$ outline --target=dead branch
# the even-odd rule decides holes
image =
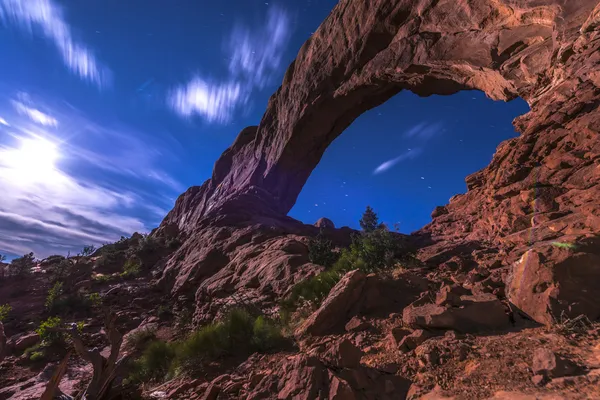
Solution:
[[[3,323],[1,321],[0,324],[0,363],[2,362],[5,356],[7,344],[7,338],[4,331]]]
[[[62,393],[58,387],[61,380],[65,373],[66,373],[68,361],[72,353],[72,350],[70,350],[63,359],[55,371],[53,375],[48,383],[44,392],[41,397],[41,400],[52,400],[62,395]]]
[[[119,359],[119,355],[123,337],[121,333],[116,329],[116,315],[111,312],[106,312],[104,333],[107,337],[111,347],[109,358],[102,356],[98,348],[88,349],[84,344],[76,325],[72,324],[69,328],[59,328],[57,330],[70,334],[76,352],[85,360],[91,364],[93,369],[93,376],[81,398],[83,400],[100,400],[106,397],[110,391],[113,382],[128,358],[128,354]]]

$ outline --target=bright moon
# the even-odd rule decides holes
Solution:
[[[56,172],[56,162],[60,156],[57,146],[53,143],[45,139],[39,138],[21,138],[19,148],[10,149],[3,152],[1,161],[4,165],[13,179],[22,183],[29,183],[38,182],[53,183],[56,179],[54,178],[61,175]]]

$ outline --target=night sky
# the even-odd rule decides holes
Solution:
[[[33,250],[39,257],[76,251],[86,244],[103,244],[137,231],[146,232],[156,226],[187,187],[202,184],[211,174],[214,162],[245,126],[259,123],[270,95],[278,88],[287,67],[301,46],[337,3],[333,0],[273,1],[235,0],[208,1],[192,0],[0,0],[0,186],[0,255],[17,256]],[[364,114],[331,145],[304,188],[290,215],[310,224],[325,215],[338,225],[356,226],[361,213],[369,203],[387,224],[399,223],[402,232],[412,232],[427,223],[434,206],[445,204],[452,195],[465,192],[464,177],[488,164],[499,142],[516,135],[510,121],[528,109],[524,101],[492,102],[479,92],[463,92],[453,96],[421,98],[404,91],[378,108]]]

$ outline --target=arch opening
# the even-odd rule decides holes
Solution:
[[[487,98],[484,93],[477,91],[463,91],[450,96],[434,96],[423,98],[408,91],[403,91],[381,105],[364,113],[331,143],[304,186],[294,206],[288,215],[310,225],[322,217],[330,218],[338,227],[347,226],[357,229],[360,216],[367,205],[371,205],[378,213],[381,220],[391,227],[397,224],[401,232],[408,233],[418,230],[431,221],[431,215],[436,206],[445,205],[451,197],[466,192],[465,178],[489,165],[496,148],[501,142],[519,136],[512,124],[513,119],[528,112],[530,107],[521,98],[508,102],[500,102]]]

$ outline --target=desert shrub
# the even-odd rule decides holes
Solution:
[[[91,306],[96,307],[100,307],[102,304],[102,298],[100,294],[98,293],[90,293],[87,297],[87,299]]]
[[[40,361],[46,358],[46,350],[43,344],[39,343],[35,345],[26,349],[23,354],[28,359],[33,362]]]
[[[45,302],[45,306],[48,311],[55,311],[60,297],[63,293],[63,282],[56,282],[53,286],[49,291]]]
[[[136,331],[132,334],[127,336],[127,345],[134,349],[141,350],[145,347],[145,345],[156,338],[156,333],[153,329],[147,328],[145,329],[141,329]]]
[[[41,351],[37,351],[32,353],[31,352],[30,358],[29,356],[30,361],[35,362],[41,361],[45,359],[46,355],[45,352]]]
[[[69,272],[72,269],[73,265],[71,261],[71,260],[64,258],[58,262],[53,268],[52,270],[54,275],[54,279],[58,280],[62,280]]]
[[[2,304],[4,305],[0,305],[0,322],[4,321],[7,317],[10,312],[12,311],[12,307],[8,304]]]
[[[34,253],[30,253],[21,257],[13,259],[10,265],[10,269],[12,274],[18,277],[22,277],[31,274],[32,270],[36,265]]]
[[[146,381],[161,380],[170,374],[176,353],[176,344],[159,341],[154,341],[145,349],[141,357],[133,362],[131,368],[131,372],[128,379],[135,382]]]
[[[135,380],[154,380],[163,378],[167,375],[178,374],[185,372],[193,372],[202,364],[216,359],[223,356],[249,354],[255,351],[265,352],[281,345],[284,341],[279,325],[263,316],[256,317],[242,309],[231,309],[221,321],[206,325],[179,342],[172,343],[152,342],[144,351],[141,357],[135,361],[131,378]]]
[[[49,345],[56,344],[62,342],[64,338],[62,333],[54,330],[62,325],[62,320],[58,317],[50,317],[41,323],[39,327],[36,331],[44,343]]]
[[[253,328],[252,345],[257,351],[264,352],[269,351],[280,346],[283,342],[284,338],[281,332],[281,327],[273,321],[262,316],[260,316],[254,321]]]
[[[308,245],[309,251],[309,258],[311,262],[326,267],[331,267],[338,257],[338,254],[333,251],[334,249],[332,242],[328,240],[322,229],[319,233],[315,238],[311,238]]]
[[[141,268],[141,267],[138,261],[133,259],[128,259],[125,263],[123,267],[123,272],[119,275],[124,278],[129,278],[138,276],[140,272]]]
[[[96,247],[92,245],[87,245],[89,246],[84,246],[82,250],[78,255],[84,257],[88,257],[95,253],[97,249],[96,248]]]

